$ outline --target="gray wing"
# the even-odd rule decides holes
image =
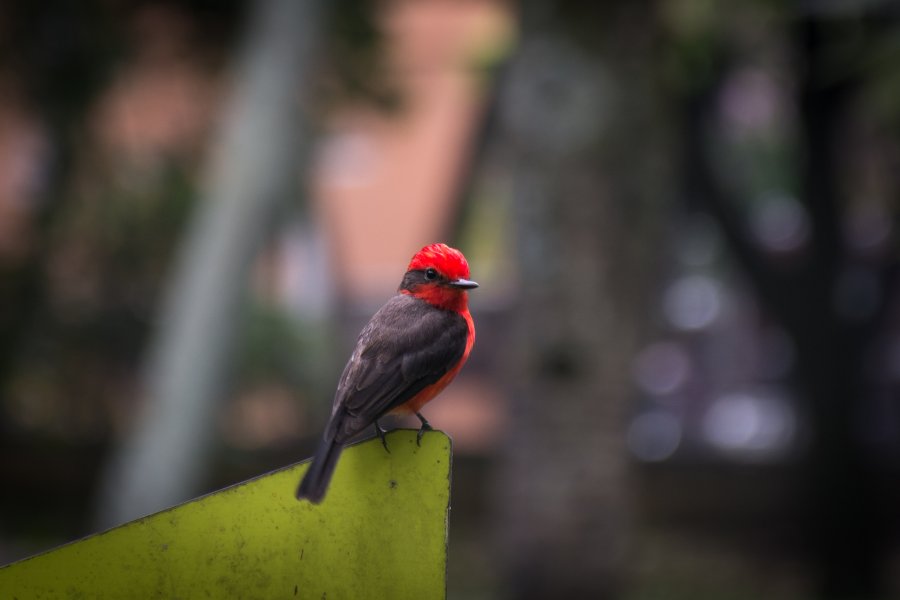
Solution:
[[[468,328],[464,318],[456,313],[435,308],[423,301],[403,294],[394,297],[377,312],[360,334],[354,351],[340,379],[335,396],[332,417],[325,435],[342,444],[368,426],[391,409],[404,403],[426,387],[436,382],[460,360],[465,350]]]

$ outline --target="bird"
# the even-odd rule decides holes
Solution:
[[[432,428],[420,410],[453,380],[467,360],[475,342],[475,328],[468,306],[468,291],[478,287],[478,283],[471,281],[468,263],[462,252],[443,243],[436,243],[424,246],[411,259],[397,291],[374,315],[358,336],[355,348],[339,379],[332,406],[332,412],[309,468],[297,488],[296,497],[317,504],[323,500],[343,446],[372,424],[385,449],[389,450],[379,419],[388,414],[414,415],[422,422],[416,438],[419,445],[424,433]]]

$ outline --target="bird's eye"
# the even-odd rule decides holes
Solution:
[[[425,279],[428,280],[433,280],[437,278],[438,277],[438,273],[436,269],[432,268],[427,268],[424,273]]]

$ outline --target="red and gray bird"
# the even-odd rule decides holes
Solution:
[[[305,498],[314,503],[322,501],[344,445],[372,424],[387,449],[379,419],[387,414],[416,415],[421,422],[417,442],[431,426],[419,410],[452,381],[468,358],[475,340],[474,324],[468,308],[467,291],[479,285],[469,279],[468,263],[461,252],[442,243],[424,246],[412,259],[395,295],[375,314],[359,335],[356,346],[340,378],[333,403],[332,414],[311,464],[296,493],[298,499]]]

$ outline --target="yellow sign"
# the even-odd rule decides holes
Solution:
[[[307,466],[306,462],[276,471],[47,552],[0,568],[0,599],[63,598],[121,599],[132,598],[291,598],[320,600],[361,599],[425,599],[445,597],[451,450],[450,438],[440,432],[427,432],[417,447],[415,430],[397,430],[387,435],[388,453],[377,438],[347,448],[342,455],[325,500],[318,506],[294,498],[295,489]]]

